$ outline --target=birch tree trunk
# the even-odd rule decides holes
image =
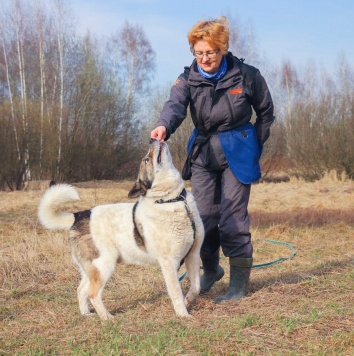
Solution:
[[[18,134],[17,132],[15,116],[14,109],[14,104],[12,91],[10,78],[9,67],[7,56],[5,40],[4,41],[5,35],[4,30],[2,27],[1,29],[2,45],[3,49],[4,61],[5,65],[6,77],[8,88],[8,94],[10,105],[11,111],[12,125],[14,133],[15,143],[18,161],[22,160],[21,159],[21,154],[19,146]]]
[[[59,74],[60,81],[59,85],[59,114],[58,137],[57,164],[56,173],[58,177],[60,173],[61,160],[62,156],[62,142],[63,120],[63,114],[64,92],[64,76],[63,53],[63,5],[61,0],[56,0],[57,24],[57,47],[59,58],[58,70]]]
[[[44,45],[44,14],[42,10],[42,4],[39,2],[37,2],[36,7],[37,32],[38,40],[38,55],[39,59],[40,79],[40,98],[39,96],[40,104],[40,131],[39,164],[39,178],[42,179],[42,171],[43,167],[42,166],[43,156],[44,134],[44,105],[45,97],[44,99],[45,91],[45,59],[43,47]]]
[[[292,131],[293,124],[292,105],[293,107],[292,98],[292,89],[296,87],[297,83],[296,72],[292,67],[290,63],[285,63],[282,68],[282,84],[285,86],[287,98],[287,113],[285,123],[286,121],[287,133],[286,131],[287,139],[287,145],[288,153],[291,154],[292,145],[291,142],[293,138],[293,129]]]
[[[127,111],[130,119],[134,113],[134,95],[145,91],[153,74],[155,68],[154,63],[155,54],[141,27],[137,26],[133,26],[126,22],[121,32],[118,36],[116,40],[120,48],[119,59],[120,57],[120,63],[123,74],[128,84],[127,91],[127,100],[128,106]]]
[[[26,81],[25,68],[24,50],[23,46],[24,26],[24,19],[21,6],[21,0],[14,0],[15,22],[16,44],[18,60],[18,66],[20,83],[21,105],[21,116],[22,120],[24,143],[23,164],[23,168],[24,172],[22,181],[25,182],[29,181],[31,178],[31,174],[29,158],[28,135],[27,105]]]

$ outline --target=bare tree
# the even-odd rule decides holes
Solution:
[[[23,9],[23,5],[21,0],[13,0],[14,4],[14,15],[13,19],[14,23],[14,27],[16,35],[16,44],[18,60],[18,70],[20,85],[20,95],[21,97],[20,104],[21,102],[20,109],[22,120],[22,127],[25,145],[24,146],[23,162],[24,168],[24,176],[23,181],[28,181],[31,177],[31,172],[29,163],[30,157],[29,149],[28,144],[28,129],[27,106],[27,98],[26,77],[25,66],[24,45],[25,27]]]
[[[38,42],[38,55],[39,59],[40,79],[40,94],[39,98],[40,102],[40,131],[39,164],[39,177],[42,178],[42,163],[43,159],[44,139],[44,116],[45,94],[45,88],[46,84],[45,75],[45,55],[44,51],[45,41],[44,35],[45,29],[45,6],[43,2],[39,0],[35,3],[36,21],[36,26]]]
[[[21,153],[19,145],[19,141],[17,129],[16,124],[15,112],[12,88],[10,77],[10,72],[8,59],[7,50],[8,43],[5,43],[5,39],[7,39],[7,34],[6,29],[5,22],[4,18],[1,19],[0,28],[2,41],[3,59],[3,67],[5,71],[6,75],[7,89],[9,102],[10,104],[11,112],[12,126],[14,134],[15,144],[17,155],[17,161],[20,162],[21,158]]]
[[[112,38],[108,45],[109,48],[114,48],[112,52],[115,56],[112,61],[117,67],[116,72],[124,84],[126,82],[127,98],[127,113],[133,114],[135,109],[134,104],[135,95],[140,93],[145,92],[154,74],[155,66],[155,54],[141,26],[137,25],[132,25],[128,22],[126,22],[121,30],[115,35]]]
[[[245,59],[245,62],[254,66],[258,66],[262,63],[261,55],[257,50],[257,41],[253,26],[251,22],[244,24],[236,17],[228,16],[230,34],[229,45],[230,51],[235,55],[240,58]]]
[[[56,0],[55,5],[56,12],[57,34],[57,48],[59,57],[58,68],[59,75],[60,81],[59,98],[59,123],[58,142],[57,165],[57,175],[61,174],[60,173],[60,168],[62,152],[62,137],[63,119],[64,97],[64,64],[63,60],[64,52],[64,21],[65,11],[63,3],[61,0]]]
[[[354,110],[354,72],[353,67],[349,65],[344,55],[341,55],[338,61],[338,89],[338,108],[337,115],[333,118],[331,120],[335,129],[331,136],[332,140],[332,144],[335,152],[336,159],[333,157],[337,165],[336,170],[342,169],[350,178],[354,179]]]
[[[11,108],[11,114],[14,137],[17,155],[16,163],[12,168],[17,168],[21,177],[17,178],[15,183],[16,187],[20,187],[23,181],[30,179],[30,156],[28,144],[29,139],[28,130],[27,103],[27,93],[25,69],[24,40],[26,29],[25,17],[23,14],[23,3],[19,0],[13,0],[3,8],[3,15],[1,18],[1,34],[2,52],[3,56],[2,60],[6,74],[6,84],[8,96]],[[19,113],[19,118],[16,114]]]
[[[296,90],[295,89],[299,87],[299,82],[297,78],[297,74],[295,69],[290,62],[291,61],[287,61],[283,63],[281,70],[282,73],[281,82],[286,91],[287,104],[286,109],[287,107],[287,112],[285,120],[286,124],[287,132],[288,152],[291,152],[291,147],[290,140],[292,136],[293,117],[292,111],[293,101],[296,94]]]

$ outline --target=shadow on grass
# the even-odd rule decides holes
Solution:
[[[251,279],[249,287],[249,295],[253,294],[265,288],[273,286],[296,284],[306,281],[310,281],[315,277],[319,277],[333,274],[354,266],[354,258],[353,257],[343,260],[331,261],[319,266],[312,269],[287,272],[283,272],[279,275],[266,277],[262,276],[261,278],[254,277],[256,278]],[[228,289],[228,276],[225,275],[224,280],[218,289],[221,289],[225,291]]]
[[[312,280],[317,277],[334,274],[352,267],[354,267],[354,257],[343,260],[331,261],[312,269],[287,272],[282,272],[281,275],[272,275],[268,277],[264,277],[264,275],[252,278],[252,272],[251,275],[251,280],[249,284],[249,296],[260,291],[265,288],[274,287],[282,285],[293,285]],[[217,296],[219,296],[227,292],[229,284],[229,276],[226,272],[224,277],[220,282],[216,283],[211,292],[208,293],[201,296],[205,299],[209,299],[213,300]]]
[[[117,299],[116,303],[120,303],[120,307],[117,307],[109,310],[111,314],[115,316],[116,315],[124,314],[130,310],[134,310],[136,309],[141,305],[152,305],[160,301],[166,296],[168,296],[167,291],[168,290],[164,290],[160,291],[154,291],[153,293],[149,293],[144,297],[137,298],[135,295],[132,295],[130,299],[127,302],[126,297],[124,302],[122,301],[118,301]]]
[[[341,260],[329,261],[311,269],[285,272],[267,277],[262,276],[261,278],[257,277],[251,279],[249,287],[249,296],[265,288],[275,286],[297,284],[305,281],[309,281],[316,277],[324,276],[333,274],[354,266],[354,257]],[[119,308],[109,311],[114,315],[126,313],[130,309],[135,309],[140,305],[151,305],[160,301],[168,295],[166,290],[159,291],[155,291],[142,298],[137,298],[133,295],[127,304]],[[203,299],[209,299],[214,300],[216,296],[222,295],[227,292],[229,277],[226,272],[223,280],[217,283],[210,293],[199,296]],[[262,269],[264,272],[268,268]]]

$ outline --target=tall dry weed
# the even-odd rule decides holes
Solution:
[[[49,279],[53,279],[60,275],[64,270],[73,268],[66,234],[58,232],[40,232],[38,233],[24,229],[15,230],[13,235],[15,243],[1,249],[1,263],[0,284],[2,288],[9,290],[16,289],[24,289],[33,284],[33,280],[37,283],[47,283]]]
[[[339,172],[335,170],[325,171],[323,178],[319,181],[326,182],[346,182],[349,180],[348,176],[345,171],[343,171]]]

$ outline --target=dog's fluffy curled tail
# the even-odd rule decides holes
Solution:
[[[59,210],[62,205],[79,200],[79,196],[77,190],[73,186],[65,184],[54,185],[48,189],[41,200],[38,211],[39,220],[42,225],[48,229],[55,230],[69,230],[74,223],[74,214],[70,213],[62,212]]]

